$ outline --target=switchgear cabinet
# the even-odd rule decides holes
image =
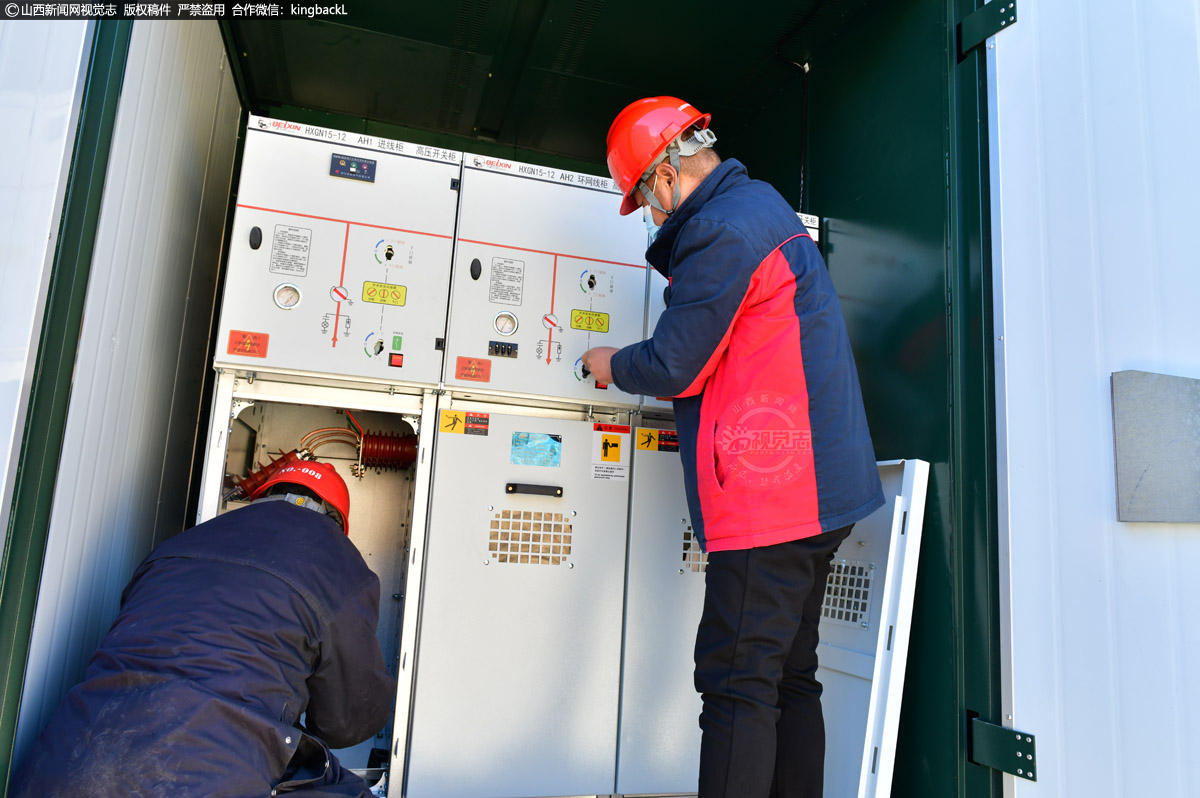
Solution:
[[[445,385],[461,390],[502,393],[539,401],[553,399],[602,407],[637,407],[641,398],[597,382],[583,368],[580,355],[595,346],[621,347],[642,340],[645,323],[647,271],[644,260],[646,233],[640,216],[619,216],[620,194],[610,179],[467,154],[465,159],[445,372]]]
[[[334,465],[351,486],[351,537],[385,588],[378,636],[398,684],[392,727],[341,757],[348,767],[363,768],[373,747],[390,754],[389,795],[422,798],[693,793],[698,769],[700,700],[691,683],[691,652],[702,605],[707,562],[690,525],[677,437],[664,420],[635,428],[637,410],[661,419],[670,413],[670,398],[632,396],[587,374],[579,357],[591,346],[625,346],[651,334],[670,301],[668,281],[644,263],[646,236],[640,217],[618,215],[620,193],[605,178],[251,116],[232,234],[215,366],[218,372],[200,502],[200,520],[238,506],[237,483],[274,456],[296,449]],[[910,461],[880,466],[890,504],[856,526],[834,563],[821,629],[821,677],[826,685],[828,796],[880,796],[890,774],[927,466]]]
[[[397,383],[437,385],[441,374],[444,329],[462,153],[259,117],[249,117],[216,351],[216,365],[255,371],[269,369]]]
[[[496,406],[460,404],[439,411],[407,768],[402,767],[403,750],[395,753],[392,773],[406,773],[406,795],[412,798],[481,798],[485,796],[550,796],[611,793],[616,752],[631,431],[626,425],[497,412]]]

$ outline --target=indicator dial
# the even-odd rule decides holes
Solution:
[[[276,305],[281,309],[288,310],[295,308],[300,303],[301,297],[301,293],[299,289],[296,285],[289,283],[283,283],[276,287],[274,291],[273,298]]]
[[[496,332],[501,335],[508,336],[516,332],[518,325],[518,321],[515,315],[509,311],[502,311],[494,317],[493,325]]]

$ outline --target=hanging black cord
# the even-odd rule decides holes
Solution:
[[[803,90],[801,128],[801,159],[799,181],[800,206],[799,211],[804,212],[807,206],[806,199],[805,185],[809,131],[809,66],[806,62],[802,67],[803,73]]]
[[[808,119],[809,88],[808,81],[810,66],[808,62],[801,64],[781,54],[782,47],[812,21],[825,3],[825,0],[816,0],[810,10],[796,25],[777,41],[774,51],[774,55],[781,60],[793,65],[800,69],[803,75],[802,90],[801,149],[799,210],[803,212],[806,206],[806,174],[809,124]]]

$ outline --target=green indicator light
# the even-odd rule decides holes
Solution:
[[[402,346],[402,336],[398,335],[392,335],[392,345],[391,347],[393,351],[397,351],[401,350]]]

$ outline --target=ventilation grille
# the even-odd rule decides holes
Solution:
[[[564,514],[538,511],[502,510],[490,521],[489,540],[489,552],[491,559],[503,564],[558,565],[566,563],[571,554],[572,544],[572,524],[564,520]]]
[[[869,627],[870,602],[875,564],[859,561],[834,560],[827,581],[825,596],[822,608],[822,617],[832,622],[862,628]]]
[[[691,530],[689,525],[683,532],[682,559],[683,566],[681,573],[686,569],[700,574],[706,571],[708,561],[707,554],[702,551],[698,540]]]

